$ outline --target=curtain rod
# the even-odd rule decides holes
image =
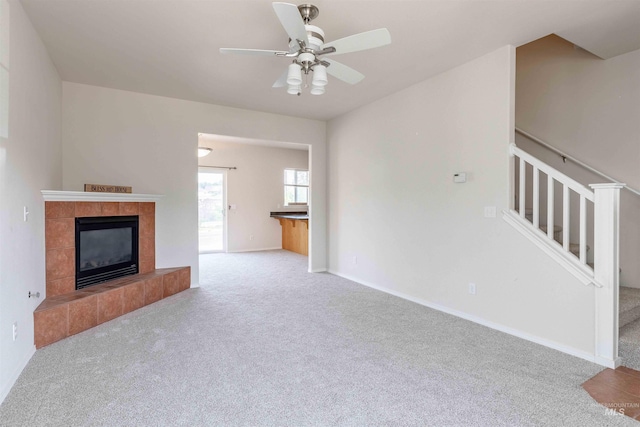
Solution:
[[[214,168],[220,169],[237,170],[237,167],[219,166],[200,165],[199,165],[199,167]]]

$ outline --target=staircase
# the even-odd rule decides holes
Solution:
[[[640,289],[620,286],[619,303],[619,325],[622,333],[622,328],[640,319]]]
[[[587,261],[583,264],[593,272],[595,255],[592,250],[594,241],[593,213],[589,212],[593,199],[580,197],[579,205],[566,194],[573,192],[571,180],[565,181],[562,175],[556,176],[554,168],[550,172],[544,163],[540,164],[536,163],[536,159],[530,162],[526,155],[520,156],[512,151],[513,156],[519,161],[514,162],[514,209],[532,228],[537,229],[564,250],[582,261]],[[618,353],[624,365],[640,371],[640,289],[630,287],[618,286],[619,293],[617,297],[619,334]],[[522,143],[526,146],[535,143],[538,151],[542,146],[546,153],[555,153],[562,159],[562,163],[557,162],[560,168],[568,160],[581,168],[583,181],[602,179],[616,182],[615,179],[568,155],[530,134],[516,128],[517,133],[525,138]],[[623,252],[627,265],[632,265],[626,271],[625,282],[632,286],[638,285],[637,268],[633,265],[637,259],[634,252]],[[626,203],[618,209],[626,209],[627,219],[638,205],[637,199],[632,200],[626,199]],[[640,195],[639,191],[625,185],[626,194]],[[592,216],[585,221],[584,207],[590,208],[585,211]],[[628,249],[631,236],[635,235],[625,234]],[[588,242],[583,249],[580,244],[586,236]],[[570,240],[568,247],[562,243],[568,235]],[[567,221],[574,227],[566,232]],[[562,204],[562,212],[554,207]],[[576,231],[576,222],[580,223],[580,230]],[[534,210],[538,211],[538,218],[534,218]],[[618,282],[621,273],[618,266]],[[548,223],[553,227],[550,233]],[[524,208],[524,218],[520,212]]]
[[[620,190],[625,185],[618,183],[592,184],[587,187],[512,144],[510,148],[512,178],[510,210],[503,212],[503,219],[526,237],[586,286],[594,287],[594,313],[596,321],[593,325],[594,343],[594,362],[613,368],[619,365],[618,345],[619,239],[619,220]]]

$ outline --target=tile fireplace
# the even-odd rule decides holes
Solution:
[[[37,349],[182,291],[190,287],[190,267],[155,269],[155,202],[160,196],[153,195],[43,191],[45,203],[46,293],[46,299],[34,310],[34,336]],[[116,278],[109,276],[108,264],[115,265],[115,269],[128,268],[130,274]],[[99,277],[87,286],[84,273],[92,270]],[[118,242],[100,240],[105,230],[117,230],[111,238]],[[83,240],[94,247],[87,255],[82,252]],[[82,232],[89,232],[83,238]],[[82,283],[76,288],[77,281]]]

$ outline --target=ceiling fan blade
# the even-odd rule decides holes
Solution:
[[[236,54],[258,56],[283,56],[289,53],[285,51],[266,50],[254,49],[227,48],[220,48],[220,53],[225,54]]]
[[[276,14],[282,25],[292,41],[301,40],[308,46],[309,42],[303,19],[296,5],[282,2],[274,2],[273,7]]]
[[[326,69],[327,73],[347,83],[352,84],[356,84],[360,82],[365,76],[359,72],[354,69],[336,61],[329,59],[322,59],[327,62],[331,65]]]
[[[336,50],[335,52],[326,54],[327,56],[347,53],[370,49],[390,44],[391,42],[391,37],[389,31],[385,28],[378,29],[356,34],[327,43],[322,46],[322,50],[333,46]]]
[[[272,87],[274,88],[278,88],[282,87],[287,86],[286,80],[287,80],[288,73],[288,69],[285,69],[284,73],[276,80]]]

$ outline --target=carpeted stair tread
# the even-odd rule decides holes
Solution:
[[[640,289],[626,287],[620,286],[619,305],[619,327],[621,328],[631,323],[640,318]],[[640,328],[638,332],[640,337]]]
[[[621,357],[623,365],[636,370],[640,370],[640,319],[638,319],[620,327],[619,334],[619,356]],[[621,295],[623,292],[627,293],[630,288],[621,287]],[[620,301],[621,306],[624,298],[621,296]]]

